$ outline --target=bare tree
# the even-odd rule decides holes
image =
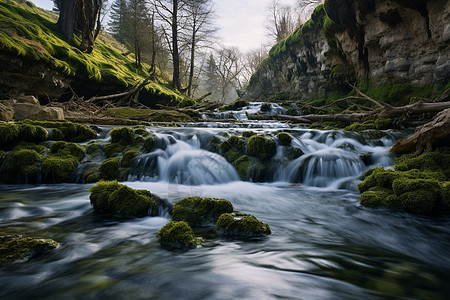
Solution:
[[[268,17],[266,23],[266,27],[268,31],[268,35],[277,43],[278,43],[284,39],[294,31],[296,27],[296,21],[294,20],[292,7],[289,6],[281,5],[279,0],[272,0],[268,7]]]
[[[231,97],[235,95],[237,89],[242,89],[243,87],[241,75],[243,68],[243,64],[241,58],[241,54],[238,48],[234,47],[224,47],[216,51],[216,58],[215,62],[218,82],[221,93],[221,98],[222,102],[226,102],[228,100],[232,100]]]
[[[186,34],[188,34],[187,39],[188,48],[190,49],[188,83],[187,90],[187,94],[190,98],[192,95],[194,74],[195,68],[196,51],[202,46],[210,44],[211,39],[216,30],[213,26],[213,4],[211,0],[192,0],[187,2],[186,9],[187,13]]]
[[[324,0],[295,0],[297,1],[297,5],[296,9],[298,12],[299,16],[298,25],[304,23],[310,18],[312,13],[317,6],[324,3]]]

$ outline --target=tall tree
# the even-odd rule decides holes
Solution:
[[[297,9],[299,13],[299,17],[298,24],[302,24],[306,22],[310,17],[315,8],[319,5],[324,3],[324,0],[296,0],[297,4],[296,9]]]
[[[217,30],[212,26],[213,8],[212,0],[191,0],[186,3],[187,19],[186,27],[188,28],[188,44],[190,51],[190,56],[189,60],[190,62],[188,79],[187,94],[190,98],[192,95],[193,83],[195,67],[195,61],[197,48],[198,48],[203,44],[208,43],[213,34]]]
[[[173,70],[172,81],[173,86],[180,91],[182,90],[181,84],[180,67],[179,31],[182,26],[183,17],[182,13],[185,5],[188,0],[151,0],[158,15],[164,24],[162,27],[165,37],[168,42],[169,49],[172,55]]]
[[[128,21],[128,6],[126,0],[115,0],[111,5],[110,20],[108,23],[108,32],[118,41],[123,44],[127,43],[126,42],[126,38],[128,30],[127,31]]]
[[[296,27],[296,22],[293,16],[292,9],[290,6],[282,5],[280,4],[279,0],[272,0],[268,7],[268,18],[266,22],[266,26],[269,35],[277,44],[284,39],[294,31]]]
[[[243,85],[241,79],[241,73],[243,69],[243,63],[242,65],[241,55],[238,48],[234,47],[224,47],[216,51],[216,72],[218,76],[218,81],[221,92],[221,101],[224,102],[230,101],[236,94],[236,89],[242,89]]]
[[[74,31],[76,30],[80,31],[82,40],[79,46],[80,50],[89,53],[91,53],[93,49],[95,39],[100,29],[100,18],[103,0],[53,0],[60,13],[57,25],[58,30],[67,38],[73,38]]]

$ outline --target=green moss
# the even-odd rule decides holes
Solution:
[[[132,129],[128,127],[123,127],[121,128],[116,128],[112,129],[110,133],[111,139],[111,143],[119,143],[123,145],[131,145],[133,144],[135,135]]]
[[[293,138],[292,137],[290,134],[283,132],[279,132],[281,133],[278,133],[276,137],[277,137],[279,144],[283,146],[288,146],[290,145]]]
[[[16,144],[19,140],[20,130],[20,126],[19,126],[15,124],[11,124],[5,123],[7,124],[0,124],[0,147],[4,149],[6,148],[10,148]]]
[[[450,161],[450,154],[443,152],[428,152],[416,157],[412,157],[409,155],[405,155],[398,158],[395,167],[396,170],[401,171],[405,171],[415,169],[422,171],[439,171],[443,172],[446,176],[447,180],[450,179]]]
[[[448,211],[450,211],[450,182],[446,182],[442,184],[441,193],[441,201],[444,208],[445,209]]]
[[[418,190],[423,190],[432,191],[439,194],[440,188],[439,182],[437,180],[429,179],[413,179],[403,178],[399,178],[393,181],[392,187],[396,195],[399,196],[403,194],[408,192],[412,192]]]
[[[89,161],[94,161],[99,160],[102,156],[103,152],[103,148],[100,142],[96,141],[93,141],[88,144],[86,148],[87,153],[89,156]]]
[[[250,159],[247,155],[243,155],[233,163],[233,165],[241,179],[241,180],[245,181],[249,180],[249,173]]]
[[[292,147],[291,146],[283,148],[283,155],[288,161],[293,160],[298,158],[303,155],[304,155],[304,153],[301,149],[297,147]]]
[[[147,120],[150,122],[193,122],[194,120],[188,115],[180,112],[167,110],[157,110],[150,114],[149,115]]]
[[[252,131],[246,131],[242,133],[242,136],[245,138],[250,138],[252,136],[257,135],[257,133]]]
[[[266,161],[273,157],[273,156],[276,152],[276,146],[275,142],[271,139],[268,139],[262,136],[252,136],[248,141],[247,143],[248,155],[259,158],[262,161]]]
[[[182,199],[174,204],[173,209],[172,216],[172,220],[177,221],[186,221],[189,225],[194,226],[201,226],[212,223],[216,223],[218,218],[221,214],[233,211],[233,206],[228,200],[222,199],[210,198],[190,197]]]
[[[237,237],[246,238],[259,237],[271,234],[271,231],[269,225],[260,221],[255,217],[251,215],[246,215],[237,219],[230,213],[223,213],[219,218],[215,230],[219,236]]]
[[[6,183],[36,183],[38,174],[39,164],[43,158],[35,150],[25,149],[15,151],[8,153],[5,169]]]
[[[264,182],[266,178],[266,173],[267,169],[265,165],[258,159],[254,157],[250,157],[246,155],[243,155],[233,163],[233,165],[242,180],[246,181],[250,180],[254,182]]]
[[[388,118],[379,118],[374,121],[376,128],[376,129],[380,130],[384,130],[396,128],[396,127],[394,124],[392,119]]]
[[[86,151],[84,147],[74,143],[68,143],[63,141],[59,141],[54,143],[53,143],[50,148],[51,153],[60,155],[61,156],[72,156],[78,160],[79,161],[80,161],[85,157],[86,153]]]
[[[378,187],[374,187],[362,193],[360,197],[360,204],[364,206],[374,207],[378,207],[385,206],[385,204],[386,200],[389,195],[393,194],[393,191],[389,189]]]
[[[60,244],[50,239],[42,239],[26,237],[16,236],[18,237],[0,237],[1,242],[0,243],[0,264],[4,264],[11,263],[17,261],[23,261],[37,257],[49,251],[58,247]]]
[[[47,148],[45,145],[41,144],[37,144],[26,142],[20,142],[11,150],[14,151],[24,150],[23,149],[33,150],[40,154],[42,156],[47,149]]]
[[[84,168],[83,173],[83,182],[86,183],[95,183],[101,180],[102,176],[100,170],[100,166],[97,164],[90,164]]]
[[[179,249],[192,248],[196,247],[197,245],[201,244],[202,241],[203,240],[195,237],[193,231],[186,222],[181,221],[177,222],[175,221],[171,221],[161,228],[158,234],[159,239],[162,246]]]
[[[226,106],[221,107],[220,110],[223,111],[234,111],[247,106],[249,105],[249,102],[244,100],[238,99],[232,103]]]
[[[29,125],[40,126],[51,130],[53,134],[50,134],[49,139],[56,140],[62,140],[70,142],[83,142],[97,137],[97,134],[94,130],[83,124],[79,124],[70,122],[65,120],[45,121],[36,121],[26,120],[19,123],[24,125],[28,124]]]
[[[124,151],[127,147],[119,143],[111,143],[111,144],[106,145],[104,149],[106,157],[109,158],[116,156]]]
[[[119,184],[115,181],[100,181],[90,189],[91,194],[90,199],[91,204],[96,212],[112,214],[121,217],[130,217],[128,216],[141,217],[151,215],[152,211],[156,210],[156,199],[152,197],[151,192],[144,190],[135,190],[125,185]]]
[[[207,146],[206,145],[205,149],[211,152],[218,153],[220,152],[220,146],[221,142],[222,142],[220,138],[216,136],[212,136],[209,140]]]
[[[156,147],[156,136],[152,135],[146,139],[145,138],[144,145],[145,146],[143,146],[146,152],[149,152],[147,153],[154,151]]]
[[[196,104],[196,102],[194,100],[190,99],[185,99],[181,100],[178,104],[178,107],[181,108],[183,108],[191,106],[195,106]]]
[[[233,136],[228,139],[220,144],[220,148],[222,152],[222,155],[231,163],[233,162],[245,153],[245,139],[242,138],[237,136]]]
[[[439,202],[439,195],[433,191],[423,190],[414,190],[416,191],[407,192],[398,197],[398,201],[400,201],[402,207],[405,211],[415,213],[426,214],[430,214],[434,212]]]
[[[119,165],[120,158],[119,157],[116,157],[107,159],[103,162],[100,167],[100,171],[102,178],[106,180],[110,180],[119,179],[120,172]]]
[[[37,126],[26,124],[20,126],[21,130],[20,135],[21,135],[21,139],[28,142],[32,142],[37,143],[47,140],[48,136],[48,133],[46,129],[41,126]]]
[[[134,149],[130,149],[125,152],[122,157],[121,164],[122,167],[130,167],[132,163],[134,158],[139,155],[139,151],[138,151]]]
[[[76,169],[80,162],[73,156],[65,157],[58,155],[48,155],[44,160],[42,164],[42,174],[44,182],[59,183],[70,182],[72,175]]]

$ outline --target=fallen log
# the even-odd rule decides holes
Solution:
[[[248,120],[267,120],[290,121],[296,123],[304,123],[308,124],[318,122],[341,122],[339,121],[348,122],[359,122],[363,121],[367,114],[363,113],[353,113],[351,114],[344,114],[324,115],[320,115],[316,114],[300,116],[279,115],[261,114],[258,115],[254,114],[247,114]]]
[[[398,140],[389,151],[396,154],[408,154],[418,155],[424,152],[432,151],[438,146],[450,146],[450,107],[440,113],[430,122],[418,128],[414,134],[406,139]]]

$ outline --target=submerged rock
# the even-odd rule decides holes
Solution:
[[[217,225],[215,229],[216,233],[220,236],[246,238],[259,237],[271,234],[271,231],[269,225],[260,221],[252,215],[245,214],[241,217],[236,217],[230,213],[226,213],[221,215],[217,222]]]
[[[187,222],[181,221],[172,221],[172,220],[161,228],[158,234],[159,239],[162,246],[172,248],[180,249],[193,248],[198,245],[202,243],[203,239],[195,237],[193,230],[189,226]]]
[[[121,217],[143,217],[149,215],[155,215],[157,211],[157,200],[148,190],[135,190],[125,185],[120,184],[116,181],[100,181],[89,190],[91,191],[90,200],[91,204],[96,212],[106,213]]]
[[[227,200],[223,199],[211,198],[189,197],[190,198],[185,198],[175,203],[173,207],[172,220],[177,221],[185,221],[192,226],[202,226],[215,223],[223,213],[229,213],[233,212],[233,205]]]
[[[49,252],[49,251],[58,247],[59,243],[53,240],[49,239],[43,239],[27,237],[25,238],[19,235],[20,236],[0,236],[0,264],[4,264],[16,262],[23,262]]]
[[[276,146],[275,142],[271,139],[266,138],[262,136],[253,136],[251,137],[250,137],[247,143],[248,154],[251,156],[259,158],[262,161],[266,161],[273,157],[274,154],[275,156],[276,150]]]

